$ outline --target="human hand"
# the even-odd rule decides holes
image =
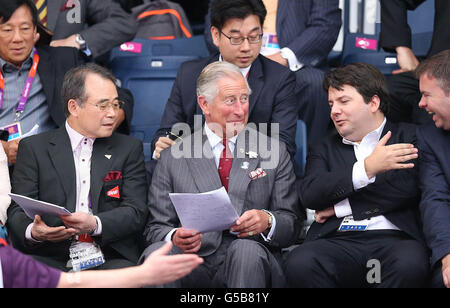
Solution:
[[[411,49],[407,47],[401,46],[400,46],[396,48],[398,64],[401,68],[393,71],[392,74],[399,74],[404,72],[413,71],[416,69],[419,64],[418,60]]]
[[[151,254],[140,267],[140,268],[145,278],[145,282],[141,285],[160,285],[175,281],[189,274],[198,266],[203,263],[203,259],[194,254],[167,255],[170,251],[173,243],[169,242]]]
[[[266,57],[286,67],[288,67],[288,63],[287,59],[286,59],[281,56],[281,52],[277,52],[277,53],[267,56]]]
[[[268,229],[269,218],[270,214],[261,210],[254,209],[245,212],[239,217],[234,226],[231,227],[231,231],[238,232],[238,237],[240,238],[247,237],[262,233]]]
[[[51,47],[73,47],[79,49],[80,49],[80,45],[76,42],[76,35],[72,35],[64,39],[56,40],[52,41],[50,44]]]
[[[160,137],[156,143],[155,146],[155,153],[156,159],[159,159],[160,157],[160,153],[165,149],[171,147],[176,142],[167,137]]]
[[[35,215],[34,223],[31,232],[31,237],[37,241],[45,242],[44,241],[54,242],[55,243],[64,241],[76,235],[77,234],[77,230],[70,228],[66,228],[65,226],[55,227],[50,227],[46,225],[39,215]]]
[[[172,242],[178,247],[185,253],[194,253],[198,252],[201,246],[202,234],[197,232],[193,230],[187,230],[182,228],[178,228],[175,232],[172,238]]]
[[[404,163],[407,161],[418,158],[418,149],[412,144],[394,144],[385,146],[392,134],[390,130],[386,135],[381,138],[371,155],[366,158],[364,164],[367,175],[369,179],[376,175],[390,170],[414,168],[414,163]]]
[[[329,208],[315,212],[314,217],[315,221],[322,224],[326,222],[329,218],[335,216],[335,212],[334,207],[329,207]]]
[[[16,163],[18,150],[20,139],[16,139],[8,142],[4,141],[1,141],[8,159],[8,162],[12,165],[13,165]]]
[[[445,284],[446,288],[450,288],[450,254],[447,254],[442,260],[442,271],[444,286]]]
[[[72,228],[76,230],[78,235],[79,234],[91,234],[97,227],[97,221],[95,217],[94,216],[87,213],[81,212],[78,212],[74,213],[70,216],[62,216],[60,217],[63,222],[68,228]]]

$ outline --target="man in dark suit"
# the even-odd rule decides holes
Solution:
[[[114,122],[121,104],[118,98],[114,76],[102,67],[91,64],[73,69],[66,74],[63,85],[62,98],[67,120],[64,126],[56,130],[23,139],[20,143],[17,162],[15,168],[12,183],[14,193],[62,206],[72,212],[72,216],[55,217],[51,216],[35,216],[34,221],[26,216],[22,209],[15,203],[8,210],[9,223],[8,227],[14,246],[20,250],[51,266],[68,271],[69,250],[76,255],[82,253],[84,247],[96,255],[103,254],[105,262],[101,268],[117,268],[130,266],[135,264],[140,254],[140,239],[147,216],[147,186],[142,143],[134,138],[114,133]],[[72,265],[75,270],[76,258],[72,258]]]
[[[296,151],[295,138],[297,119],[297,98],[295,88],[295,76],[286,68],[260,55],[262,32],[262,27],[266,13],[262,0],[216,0],[211,7],[212,26],[211,31],[214,43],[219,49],[221,53],[204,59],[184,63],[180,68],[161,121],[161,125],[152,142],[152,153],[154,150],[154,158],[158,158],[162,150],[174,143],[165,135],[175,123],[182,122],[194,127],[194,115],[201,115],[201,110],[197,104],[196,81],[202,70],[205,66],[220,59],[237,65],[247,78],[253,93],[250,99],[249,122],[257,124],[265,123],[269,124],[268,133],[271,133],[271,124],[279,123],[279,132],[281,141],[285,142],[292,158]]]
[[[387,82],[391,98],[389,111],[387,115],[388,119],[397,122],[409,122],[419,124],[432,123],[431,116],[417,106],[420,99],[419,82],[413,72],[418,65],[421,59],[417,59],[412,50],[411,30],[407,22],[407,10],[414,10],[426,0],[381,0],[381,22],[380,45],[387,51],[397,53],[397,57],[400,70],[393,71],[393,75],[387,77]],[[427,57],[428,58],[442,51],[450,48],[450,22],[448,16],[450,16],[450,1],[446,0],[435,0],[435,10],[433,36],[430,48]]]
[[[288,282],[291,286],[306,287],[358,287],[365,286],[394,287],[415,287],[427,285],[428,255],[421,230],[418,209],[419,192],[415,163],[417,156],[415,127],[409,124],[392,124],[385,117],[387,94],[383,75],[373,66],[357,62],[329,72],[324,81],[324,88],[328,91],[331,115],[338,133],[329,136],[326,140],[310,149],[301,190],[304,205],[316,211],[315,220],[308,232],[306,242],[291,252],[285,265]]]
[[[292,0],[288,1],[276,0],[262,0],[267,10],[267,14],[263,27],[264,36],[261,51],[262,55],[287,67],[295,73],[299,93],[298,100],[299,111],[298,115],[307,125],[308,142],[313,143],[321,140],[326,134],[329,123],[329,108],[326,94],[322,90],[322,83],[324,75],[324,70],[328,68],[327,58],[337,39],[342,20],[341,13],[338,0],[324,0],[320,1],[306,0]],[[212,43],[208,19],[204,30],[208,47],[212,53],[217,50]]]
[[[25,0],[0,0],[0,26],[1,30],[0,41],[0,57],[1,69],[0,73],[4,79],[2,101],[0,109],[0,127],[8,126],[20,121],[23,134],[28,133],[37,123],[40,132],[52,129],[64,123],[64,115],[60,103],[61,81],[68,70],[80,64],[81,60],[77,51],[72,48],[51,48],[47,46],[41,46],[35,47],[42,33],[37,20],[37,12],[32,1]],[[33,80],[25,106],[19,117],[16,116],[17,107],[27,80],[32,69],[33,62],[35,62],[34,49],[39,57],[37,65],[37,73]],[[2,142],[3,146],[8,157],[9,163],[15,163],[19,139],[9,142]]]
[[[422,197],[420,205],[424,227],[424,231],[427,242],[432,251],[431,263],[433,271],[432,287],[450,287],[450,159],[449,155],[450,149],[450,50],[446,50],[422,62],[416,70],[417,76],[420,80],[420,89],[422,96],[419,106],[431,114],[434,122],[418,128],[417,133],[420,157],[419,162],[419,174]]]
[[[279,263],[280,249],[292,245],[296,239],[301,225],[298,221],[298,201],[292,162],[284,144],[275,139],[257,132],[247,126],[250,89],[238,67],[226,62],[215,62],[204,68],[199,78],[197,90],[198,94],[198,103],[206,119],[205,125],[173,147],[162,152],[160,160],[157,165],[149,194],[149,204],[150,216],[145,233],[149,247],[144,251],[143,258],[147,256],[164,242],[174,242],[173,253],[195,253],[204,258],[205,262],[196,269],[192,274],[173,285],[179,287],[283,287],[284,277]],[[199,233],[188,229],[181,222],[169,197],[169,193],[204,193],[218,189],[224,186],[239,218],[234,223],[230,221],[230,230]]]

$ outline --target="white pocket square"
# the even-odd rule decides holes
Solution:
[[[249,175],[249,177],[253,180],[263,177],[267,175],[265,171],[261,168],[259,168],[255,170],[250,172]]]

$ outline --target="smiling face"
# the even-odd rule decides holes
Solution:
[[[422,97],[419,103],[419,107],[425,109],[428,113],[432,115],[433,120],[435,123],[436,127],[441,128],[445,130],[450,130],[450,93],[446,94],[439,85],[437,80],[433,77],[425,73],[420,76],[420,90],[422,94]]]
[[[330,108],[331,108],[331,118],[337,130],[342,137],[354,142],[360,142],[366,135],[380,126],[384,118],[384,116],[379,109],[380,102],[379,98],[375,95],[367,104],[361,95],[354,87],[347,85],[343,85],[341,90],[330,87],[328,92]]]
[[[232,18],[227,21],[221,31],[215,27],[210,28],[214,44],[218,47],[223,59],[226,61],[234,64],[240,68],[246,68],[252,64],[259,54],[262,42],[261,40],[257,43],[250,44],[246,38],[240,45],[232,45],[229,38],[225,37],[242,37],[242,38],[255,36],[262,33],[262,26],[259,17],[255,15],[250,15],[244,19]]]
[[[239,133],[246,125],[248,121],[249,99],[250,94],[244,77],[240,74],[236,74],[234,75],[221,78],[217,81],[218,93],[212,102],[208,102],[205,96],[199,96],[198,98],[200,106],[205,116],[206,122],[212,131],[213,131],[222,138],[230,138]]]
[[[0,57],[5,61],[20,67],[30,54],[39,36],[36,28],[33,24],[32,16],[30,10],[27,6],[23,5],[17,9],[8,21],[0,24]]]

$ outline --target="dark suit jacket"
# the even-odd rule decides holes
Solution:
[[[315,0],[278,0],[277,19],[277,30],[278,40],[281,48],[288,47],[294,52],[298,60],[305,65],[320,68],[326,66],[328,54],[332,49],[337,39],[342,22],[341,12],[338,0],[323,0],[319,1]],[[210,31],[210,15],[208,14],[205,21],[205,37],[207,41],[208,48],[212,51],[218,51],[212,42]]]
[[[355,191],[353,186],[352,177],[353,166],[356,161],[354,146],[343,144],[341,135],[335,132],[323,142],[311,147],[307,160],[305,175],[301,188],[301,196],[306,207],[315,210],[322,210],[330,207],[343,200],[348,198],[352,209],[353,217],[357,220],[363,220],[374,216],[383,215],[396,226],[416,240],[423,241],[418,210],[418,203],[420,195],[416,168],[410,169],[390,171],[376,176],[376,181],[359,190]],[[383,137],[390,129],[392,135],[387,144],[404,143],[416,144],[415,127],[411,124],[394,124],[387,121],[382,134]],[[308,232],[306,240],[314,240],[328,235],[336,231],[342,220],[335,217],[329,219],[323,224],[314,222]]]
[[[99,56],[109,51],[113,48],[125,42],[133,39],[137,29],[137,24],[130,14],[126,13],[119,4],[112,0],[79,0],[79,9],[75,8],[67,8],[68,0],[53,0],[47,2],[48,12],[47,27],[54,32],[53,40],[63,39],[77,33],[81,34],[86,41],[92,53],[93,57]]]
[[[61,98],[61,92],[63,80],[66,73],[71,69],[83,63],[83,59],[77,49],[64,47],[57,48],[46,46],[39,46],[37,49],[40,59],[37,71],[41,80],[49,109],[50,115],[57,127],[62,126],[65,122],[65,116],[63,110]]]
[[[407,22],[407,10],[413,10],[426,0],[381,0],[381,24],[380,43],[382,47],[388,51],[392,51],[398,46],[402,46],[411,47],[411,30]],[[428,57],[450,48],[450,1],[446,0],[435,0],[435,7],[434,28],[431,46],[428,52]]]
[[[428,245],[432,250],[432,259],[431,261],[433,265],[440,260],[446,255],[450,253],[450,146],[450,132],[435,127],[434,123],[425,126],[419,127],[417,131],[419,150],[419,165],[420,187],[422,194],[422,198],[420,204],[420,208],[423,220],[425,237]]]
[[[252,93],[250,97],[249,118],[248,122],[257,124],[264,123],[280,123],[280,140],[286,143],[289,152],[293,158],[296,151],[295,140],[298,110],[295,86],[295,75],[286,68],[260,55],[253,63],[249,75],[248,80]],[[201,110],[197,103],[196,86],[197,79],[205,66],[219,59],[219,54],[207,58],[183,63],[180,68],[162,118],[160,128],[155,135],[152,142],[152,153],[155,148],[155,144],[159,137],[166,135],[166,131],[170,130],[175,123],[187,123],[194,132],[194,115],[202,115]],[[270,135],[270,126],[267,131]]]
[[[97,139],[94,144],[91,162],[91,197],[93,214],[100,218],[102,225],[102,235],[93,239],[103,248],[111,248],[126,259],[136,262],[140,254],[139,243],[148,212],[146,201],[147,197],[147,186],[142,143],[134,138],[115,133],[109,138]],[[27,138],[20,141],[18,156],[12,181],[12,189],[14,193],[62,206],[75,213],[76,201],[76,176],[72,148],[65,126],[56,130]],[[27,254],[40,255],[66,261],[68,256],[70,241],[55,244],[51,243],[46,243],[30,246],[25,243],[25,230],[32,220],[27,217],[19,206],[13,203],[8,211],[9,222],[8,229],[15,247]],[[112,171],[121,171],[123,179],[119,180],[104,182],[106,175]],[[53,227],[64,225],[58,217],[42,217],[46,224]],[[108,197],[107,192],[119,185],[120,199]],[[107,159],[104,155],[111,155],[111,159]]]

